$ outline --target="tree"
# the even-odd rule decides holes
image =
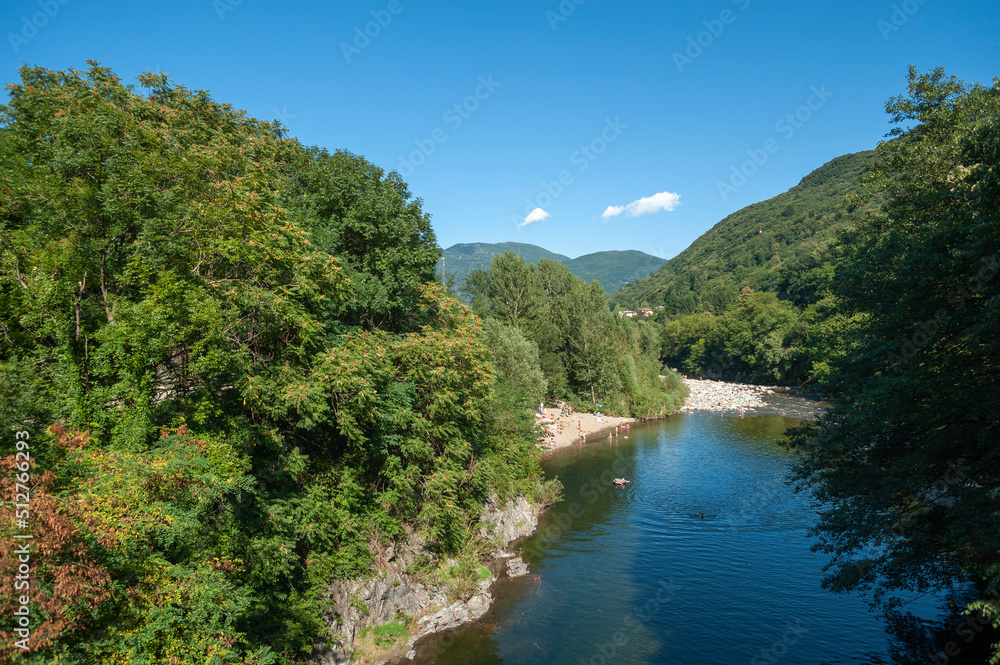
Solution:
[[[493,257],[490,271],[473,271],[467,276],[463,290],[469,295],[474,307],[481,316],[496,318],[509,325],[516,326],[528,332],[529,337],[539,323],[542,312],[537,266],[525,262],[524,258],[510,251],[506,251]]]
[[[539,365],[537,344],[525,338],[518,328],[506,324],[497,319],[487,319],[483,324],[482,338],[484,343],[489,350],[491,366],[498,377],[505,377],[513,387],[524,392],[530,399],[531,404],[536,404],[543,399],[547,389],[547,383]]]
[[[474,527],[487,495],[527,493],[539,471],[525,416],[497,386],[476,316],[447,293],[432,272],[439,253],[426,216],[396,174],[386,174],[358,156],[303,147],[280,128],[151,74],[140,77],[141,94],[93,62],[86,72],[23,68],[0,119],[0,428],[31,430],[31,466],[39,552],[33,611],[44,628],[25,662],[200,662],[291,663],[328,640],[329,581],[368,573],[373,543],[386,544],[416,530],[431,550],[450,556],[478,545]],[[12,542],[14,503],[0,505],[1,535]],[[22,661],[6,632],[0,662]],[[19,604],[12,584],[0,589],[0,608]],[[9,470],[21,464],[11,456],[0,461]]]
[[[494,257],[490,271],[472,271],[462,287],[470,296],[474,307],[488,322],[492,319],[518,329],[537,349],[537,360],[551,396],[576,402],[586,407],[645,416],[663,416],[681,407],[687,389],[678,381],[661,380],[659,356],[660,341],[652,322],[637,328],[638,322],[623,320],[608,309],[606,293],[596,280],[590,284],[572,275],[564,265],[544,259],[535,264],[527,264],[523,258],[508,252]],[[518,352],[533,357],[533,352]]]
[[[880,143],[865,195],[852,204],[863,213],[855,230],[845,235],[846,258],[837,271],[833,286],[847,324],[840,352],[830,360],[830,383],[839,393],[838,405],[816,425],[797,430],[792,443],[804,452],[796,474],[827,506],[815,531],[818,549],[833,556],[825,584],[836,590],[872,590],[874,602],[892,610],[900,591],[941,591],[954,582],[971,581],[977,585],[979,600],[968,606],[982,609],[1000,626],[1000,542],[996,521],[1000,479],[996,460],[1000,438],[1000,350],[995,332],[1000,322],[1000,185],[1000,88],[965,84],[937,69],[924,75],[910,68],[907,93],[886,105],[893,123],[916,122],[916,127],[893,130],[892,139]]]
[[[614,316],[605,306],[606,297],[598,284],[588,286],[581,282],[580,286],[572,292],[569,303],[568,329],[564,332],[568,350],[566,365],[571,385],[575,386],[578,395],[586,399],[593,408],[604,402],[610,403],[620,397],[622,388],[618,365],[621,357],[620,348],[620,339],[615,335]]]
[[[791,303],[779,299],[775,293],[759,292],[744,286],[737,299],[736,307],[717,317],[707,315],[686,317],[682,322],[669,323],[665,329],[668,350],[686,371],[716,378],[731,378],[747,380],[787,381],[799,354],[803,336],[798,311]]]
[[[407,186],[395,171],[388,174],[363,158],[344,151],[330,152],[317,148],[304,149],[297,161],[287,204],[314,227],[319,248],[337,257],[352,286],[339,317],[354,324],[393,330],[413,331],[416,323],[409,315],[418,305],[422,286],[433,280],[435,267],[440,255],[428,215],[421,210],[421,200],[413,198]]]

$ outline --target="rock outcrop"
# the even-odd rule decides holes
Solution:
[[[487,611],[492,602],[490,587],[495,577],[479,582],[471,596],[449,604],[446,589],[442,586],[418,581],[405,571],[419,557],[434,559],[414,533],[403,544],[376,552],[373,574],[365,578],[333,582],[327,590],[334,609],[324,620],[339,640],[332,645],[317,645],[315,660],[322,665],[345,665],[351,662],[349,654],[353,650],[357,633],[366,628],[381,625],[405,617],[414,617],[419,628],[417,634],[411,637],[407,645],[411,650],[417,640],[432,633],[450,629],[479,618]],[[499,506],[496,500],[489,500],[484,507],[480,537],[493,539],[499,548],[493,555],[494,560],[514,557],[513,553],[502,551],[507,545],[534,532],[538,521],[538,510],[523,496]],[[508,562],[507,570],[510,576],[525,574],[528,568],[519,557]]]
[[[502,506],[498,506],[496,499],[491,499],[486,502],[481,520],[483,525],[479,531],[480,536],[486,538],[491,536],[497,539],[500,548],[502,548],[515,541],[530,535],[536,530],[538,522],[538,509],[523,496],[519,496],[516,500],[508,502]],[[493,558],[503,558],[503,553],[496,552]]]
[[[528,573],[528,568],[524,561],[518,556],[508,560],[506,564],[508,577],[514,578],[522,576]]]
[[[454,603],[434,613],[422,616],[417,623],[421,627],[418,633],[410,638],[408,642],[408,647],[412,647],[419,639],[427,635],[456,627],[479,618],[487,611],[492,602],[492,596],[489,590],[493,580],[482,580],[478,583],[476,592],[467,600]]]

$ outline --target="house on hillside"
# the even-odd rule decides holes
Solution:
[[[621,310],[619,313],[620,316],[625,317],[633,318],[638,315],[637,314],[636,312],[629,310],[625,309],[627,310]]]
[[[653,316],[654,310],[650,308],[640,308],[638,311],[639,314],[647,318]]]

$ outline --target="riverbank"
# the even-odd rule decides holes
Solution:
[[[601,414],[585,413],[575,413],[565,416],[561,415],[560,409],[554,408],[546,408],[543,416],[536,413],[536,424],[542,426],[547,434],[538,443],[540,448],[552,450],[561,448],[590,439],[602,434],[613,434],[613,429],[639,421],[635,418],[616,417]]]
[[[689,386],[690,394],[680,412],[709,411],[737,413],[741,415],[775,415],[802,420],[812,420],[818,418],[830,404],[819,396],[804,388],[770,385],[763,385],[692,379],[685,379],[685,384]]]
[[[691,392],[684,404],[677,412],[709,411],[759,415],[779,415],[801,419],[814,419],[827,404],[803,389],[780,386],[761,385],[710,380],[683,379]],[[638,422],[639,419],[588,413],[577,413],[562,415],[559,408],[545,408],[544,415],[536,414],[535,423],[543,427],[545,434],[537,443],[541,450],[554,450],[609,436],[614,437],[616,428]]]
[[[775,394],[775,387],[758,385],[709,380],[683,379],[691,392],[681,411],[692,411],[697,410],[750,412],[767,405],[764,396]]]

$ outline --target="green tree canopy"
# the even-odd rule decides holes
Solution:
[[[543,399],[547,389],[547,383],[539,365],[537,345],[524,337],[520,330],[497,319],[488,319],[483,323],[482,341],[490,351],[490,361],[494,371],[500,377],[505,377],[513,387],[524,392],[533,405]]]
[[[1000,534],[997,509],[1000,475],[997,463],[1000,415],[998,327],[1000,315],[1000,88],[965,84],[937,69],[923,75],[910,68],[907,95],[890,100],[886,107],[894,123],[916,123],[893,132],[895,138],[881,142],[864,197],[855,204],[871,202],[856,229],[845,237],[847,255],[833,283],[842,312],[850,319],[838,353],[831,358],[830,384],[839,391],[840,402],[818,425],[800,430],[794,443],[805,453],[797,473],[827,506],[815,531],[819,549],[833,556],[827,582],[832,588],[871,590],[875,600],[892,608],[897,592],[944,590],[955,581],[975,583],[981,607],[1000,626]]]
[[[140,77],[142,93],[122,83],[110,70],[92,62],[87,72],[24,68],[0,114],[0,420],[3,431],[30,430],[39,552],[33,579],[40,633],[26,662],[293,662],[311,653],[314,645],[332,639],[322,619],[333,610],[325,591],[330,580],[367,572],[373,543],[392,541],[415,529],[437,552],[454,554],[469,543],[485,497],[528,491],[538,470],[529,423],[497,390],[477,317],[443,290],[432,274],[439,250],[421,205],[398,178],[349,153],[302,147],[281,129],[153,74]],[[8,539],[14,523],[9,485],[4,488],[3,535]],[[13,634],[2,630],[2,662],[18,659]],[[8,617],[18,601],[14,588],[6,584],[0,603]]]
[[[671,371],[661,380],[660,341],[653,323],[622,318],[608,309],[606,293],[596,281],[589,284],[571,274],[566,266],[546,259],[532,265],[510,251],[494,257],[490,271],[472,271],[462,285],[475,310],[488,320],[492,319],[517,328],[538,347],[538,362],[552,397],[574,401],[583,406],[646,416],[669,414],[681,406],[687,389]]]

